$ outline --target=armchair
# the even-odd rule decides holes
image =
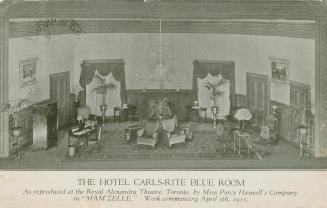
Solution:
[[[260,136],[255,142],[254,140],[254,144],[262,146],[261,147],[261,153],[262,155],[266,154],[270,154],[270,146],[269,148],[270,140],[270,130],[268,126],[263,126],[265,125],[261,126],[260,135]],[[265,150],[264,146],[267,146],[267,149]]]
[[[170,148],[171,148],[172,145],[180,143],[185,143],[187,137],[189,140],[192,136],[192,133],[190,129],[190,124],[182,127],[183,128],[179,128],[178,125],[178,121],[176,115],[174,115],[172,119],[165,119],[161,121],[162,131],[164,136],[165,135],[167,137],[167,141]]]
[[[159,125],[160,124],[156,121],[145,121],[144,119],[142,126],[143,127],[138,130],[137,131],[137,145],[146,145],[151,146],[155,149],[155,145],[158,144]]]

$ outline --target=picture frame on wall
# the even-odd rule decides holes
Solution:
[[[39,59],[37,58],[32,58],[34,59],[30,59],[22,61],[21,61],[19,65],[20,71],[20,86],[21,88],[32,85],[36,84],[37,82],[38,65]]]
[[[277,58],[268,58],[270,59],[271,73],[271,80],[279,83],[288,84],[290,81],[290,73],[289,60],[285,59]]]

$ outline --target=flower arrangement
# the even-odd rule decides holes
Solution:
[[[84,90],[80,85],[76,85],[73,87],[73,91],[72,89],[74,96],[75,94],[75,101],[78,102],[78,97],[80,93],[80,92]]]

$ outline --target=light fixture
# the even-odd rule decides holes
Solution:
[[[242,122],[242,129],[244,129],[244,122],[245,120],[249,120],[253,117],[252,116],[249,110],[245,108],[240,108],[242,109],[238,109],[234,116],[237,119]]]

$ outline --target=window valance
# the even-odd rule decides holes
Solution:
[[[120,82],[120,86],[121,92],[120,91],[121,99],[122,103],[127,103],[126,87],[125,72],[125,64],[123,59],[112,59],[110,60],[96,60],[84,61],[81,65],[81,71],[80,78],[79,82],[81,86],[85,88],[85,86],[91,83],[95,75],[96,70],[101,76],[106,76],[112,73],[112,75],[116,81]]]
[[[198,88],[198,78],[200,79],[204,79],[208,74],[209,73],[213,76],[217,76],[220,74],[224,79],[229,80],[230,80],[230,100],[232,105],[234,106],[235,102],[235,65],[233,61],[222,61],[200,60],[196,60],[192,62],[194,67],[193,74],[193,93],[195,97],[194,99],[197,100]]]

